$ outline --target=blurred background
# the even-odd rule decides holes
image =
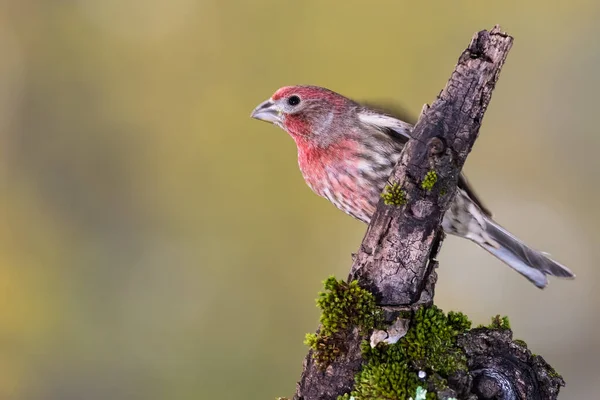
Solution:
[[[496,314],[509,314],[516,337],[526,340],[533,352],[544,356],[568,382],[560,398],[595,398],[600,354],[599,271],[595,258],[600,229],[597,100],[600,87],[600,3],[592,0],[475,2],[359,1],[321,2],[166,0],[0,0],[0,399],[21,400],[108,399],[270,399],[293,394],[306,350],[302,338],[317,327],[318,313],[314,301],[324,279],[331,274],[345,278],[366,228],[315,195],[305,186],[297,167],[295,144],[281,129],[248,118],[251,110],[283,85],[307,83],[325,86],[355,99],[396,102],[415,115],[442,90],[458,58],[475,31],[499,25],[516,37],[474,150],[465,168],[470,178],[502,224],[534,246],[546,250],[577,273],[576,281],[553,281],[543,292],[468,241],[448,237],[442,251],[436,301],[444,310],[463,310],[478,325]]]

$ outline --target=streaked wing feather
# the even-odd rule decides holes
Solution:
[[[383,132],[404,144],[408,141],[409,137],[405,128],[408,124],[410,130],[415,123],[403,122],[406,121],[416,121],[405,110],[400,107],[386,103],[362,103],[365,107],[365,115],[370,115],[366,118],[367,122],[377,126]],[[467,194],[486,216],[493,217],[489,208],[485,206],[481,199],[470,184],[464,173],[460,174],[458,182],[458,187],[464,190]],[[396,123],[392,120],[399,121]]]
[[[416,123],[416,120],[412,114],[401,106],[385,101],[379,101],[375,102],[361,102],[362,105],[371,110],[375,112],[387,115],[413,125]]]
[[[485,206],[468,181],[465,174],[461,171],[458,182],[458,187],[464,190],[471,199],[481,210],[485,215],[491,218],[493,216],[491,210]]]

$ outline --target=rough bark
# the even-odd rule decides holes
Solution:
[[[477,137],[481,123],[502,66],[511,47],[513,39],[496,27],[490,31],[478,32],[461,56],[446,86],[430,107],[425,107],[414,129],[412,138],[403,149],[401,158],[390,178],[390,182],[397,182],[404,192],[406,203],[400,207],[387,205],[380,201],[350,271],[349,280],[358,279],[361,286],[375,294],[379,305],[383,306],[390,321],[396,316],[398,311],[432,304],[437,277],[435,257],[443,236],[440,226],[442,218],[455,195],[459,174]],[[460,382],[452,382],[454,391],[463,395],[458,398],[493,398],[504,399],[555,398],[562,380],[548,379],[551,369],[542,360],[537,367],[533,366],[535,360],[512,345],[511,338],[484,329],[474,331],[461,339],[469,358],[469,367],[474,370]],[[294,400],[333,399],[352,390],[355,375],[361,367],[360,343],[363,338],[355,331],[347,343],[348,352],[323,370],[317,367],[311,357],[312,351],[307,355]],[[435,171],[438,179],[431,190],[425,190],[421,185],[428,171]],[[545,395],[531,397],[532,390]]]
[[[311,349],[305,359],[303,365],[303,373],[297,385],[297,392],[294,398],[295,400],[330,399],[335,399],[339,396],[350,391],[354,382],[354,377],[361,367],[362,361],[360,344],[366,337],[359,334],[358,329],[354,329],[352,333],[347,340],[347,352],[332,363],[323,371],[312,359],[313,350]]]
[[[381,202],[367,232],[351,270],[350,279],[358,279],[362,286],[377,294],[381,305],[399,306],[415,304],[421,296],[428,274],[434,270],[427,267],[431,250],[443,216],[454,196],[460,171],[477,137],[483,116],[489,102],[501,68],[512,44],[512,38],[495,29],[490,32],[482,31],[475,35],[470,45],[463,53],[445,88],[429,109],[425,109],[414,128],[412,138],[404,148],[400,161],[390,180],[399,184],[406,191],[407,204],[401,208],[387,206]],[[438,177],[434,190],[428,191],[422,189],[420,184],[428,170],[435,170]],[[432,301],[433,293],[429,293],[421,300],[427,304]]]
[[[470,331],[458,339],[458,345],[464,349],[467,355],[469,372],[472,380],[469,385],[463,385],[465,389],[470,388],[469,392],[474,394],[480,399],[492,399],[515,400],[519,399],[536,400],[557,399],[560,387],[565,385],[564,381],[541,356],[532,354],[522,342],[512,340],[512,332],[508,329],[495,330],[484,328],[478,328]]]

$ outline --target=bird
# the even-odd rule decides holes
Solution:
[[[368,224],[375,211],[381,195],[395,166],[399,160],[402,148],[411,138],[413,125],[388,112],[360,103],[328,89],[310,85],[297,85],[281,87],[268,99],[259,104],[251,113],[252,118],[274,124],[288,133],[295,142],[298,154],[298,165],[306,183],[314,193],[327,199],[339,209],[359,220]],[[493,220],[491,212],[483,203],[467,180],[465,175],[461,173],[455,198],[443,218],[441,226],[446,233],[468,239],[483,248],[521,274],[540,289],[548,285],[548,275],[563,278],[575,278],[573,272],[563,265],[551,259],[548,254],[528,246]]]

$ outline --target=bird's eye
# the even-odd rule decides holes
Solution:
[[[299,104],[300,103],[300,99],[298,96],[294,95],[288,98],[288,101],[287,101],[290,106],[295,106]]]

